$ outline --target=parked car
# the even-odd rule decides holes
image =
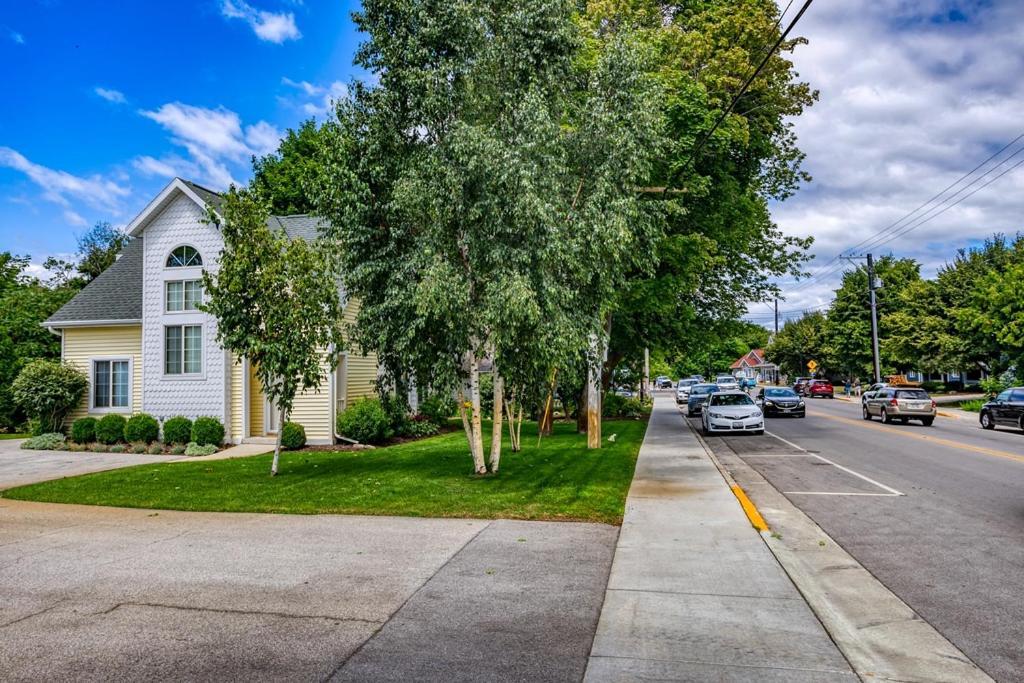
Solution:
[[[1024,430],[1024,387],[1015,387],[1001,392],[995,399],[984,404],[980,412],[979,419],[981,426],[985,429],[993,429],[997,426],[1006,426]]]
[[[755,434],[764,434],[764,420],[763,413],[749,396],[744,392],[737,390],[729,390],[711,393],[702,413],[702,430],[705,435],[713,433],[728,432],[751,432]]]
[[[627,387],[620,386],[615,389],[614,393],[622,397],[626,398],[630,398],[634,397],[635,393],[631,388]]]
[[[692,417],[701,413],[702,407],[709,395],[719,390],[719,387],[715,384],[706,384],[696,384],[691,386],[687,404],[687,416]]]
[[[702,375],[697,374],[695,375],[691,375],[690,378],[695,380],[699,383],[704,383],[705,381],[704,376]]]
[[[924,426],[931,426],[937,414],[936,405],[924,389],[913,387],[886,387],[876,391],[873,396],[864,403],[862,408],[863,420],[870,420],[875,416],[880,417],[883,423],[888,424],[897,421],[905,424],[911,419],[920,420]]]
[[[673,384],[671,379],[667,376],[658,376],[655,380],[655,388],[661,389],[668,388],[672,388]]]
[[[766,417],[777,415],[790,415],[801,418],[806,417],[806,409],[804,400],[794,391],[787,387],[764,387],[758,393],[755,402],[762,410]]]
[[[809,383],[812,378],[804,377],[797,377],[794,382],[793,389],[797,394],[801,396],[805,394],[806,385]]]
[[[715,384],[723,390],[729,390],[740,389],[739,384],[736,378],[730,375],[718,375],[715,380]]]
[[[833,399],[834,397],[834,386],[827,380],[814,379],[807,383],[805,390],[806,397],[815,398],[819,397]]]
[[[691,387],[699,382],[693,379],[680,379],[677,384],[676,389],[676,402],[678,406],[688,402]]]

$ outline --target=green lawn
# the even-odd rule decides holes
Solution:
[[[474,477],[464,434],[459,431],[420,441],[367,451],[283,453],[279,476],[269,477],[270,456],[201,462],[174,462],[141,466],[57,480],[3,491],[2,497],[34,501],[181,510],[315,514],[319,513],[594,521],[620,525],[626,497],[646,423],[637,421],[605,421],[605,440],[601,450],[587,451],[585,435],[577,435],[573,424],[556,424],[555,433],[536,447],[536,424],[523,424],[523,453],[513,453],[505,446],[498,476]],[[617,435],[613,444],[606,440],[613,433]]]
[[[30,435],[26,433],[0,433],[0,440],[20,439],[24,438],[28,438]]]

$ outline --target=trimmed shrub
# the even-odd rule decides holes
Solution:
[[[380,401],[375,398],[365,398],[356,401],[347,409],[338,415],[336,427],[339,434],[343,436],[361,443],[372,444],[382,443],[392,436],[391,422]]]
[[[88,388],[88,378],[81,370],[69,364],[51,360],[36,360],[28,363],[19,373],[11,385],[11,395],[14,401],[23,408],[29,417],[39,421],[41,433],[54,433],[59,431],[67,414],[78,404]]]
[[[618,417],[622,416],[623,409],[626,402],[625,398],[614,393],[607,393],[603,396],[602,409],[602,415],[605,417]]]
[[[191,433],[191,441],[201,446],[211,445],[215,447],[219,447],[223,443],[225,432],[223,424],[217,418],[211,417],[199,417],[193,422]]]
[[[637,418],[647,415],[651,412],[652,407],[651,403],[642,401],[638,398],[631,398],[625,400],[620,414],[622,417]]]
[[[67,444],[67,450],[71,452],[83,452],[88,450],[87,445],[71,442]]]
[[[418,415],[408,422],[406,435],[413,438],[421,438],[433,436],[439,433],[439,426],[422,416]]]
[[[390,431],[391,435],[403,436],[407,434],[408,424],[410,420],[408,406],[405,400],[393,394],[388,394],[381,398],[381,405],[388,417]]]
[[[20,448],[30,450],[61,450],[65,445],[65,436],[57,431],[36,436],[27,439],[21,444]]]
[[[942,382],[938,381],[933,381],[929,380],[922,383],[922,388],[929,393],[938,393],[946,391],[946,386]]]
[[[962,410],[979,413],[986,402],[984,399],[977,399],[960,402],[959,407]]]
[[[285,422],[282,428],[281,438],[282,446],[287,449],[292,450],[301,448],[306,445],[307,438],[304,428],[301,424],[293,422]]]
[[[159,424],[155,418],[150,415],[143,413],[139,413],[129,418],[124,428],[124,438],[131,442],[143,442],[146,444],[156,441],[159,436]]]
[[[176,416],[165,421],[163,427],[163,439],[166,444],[180,444],[184,445],[188,443],[193,439],[191,437],[193,424],[191,420],[186,417],[180,416]]]
[[[116,444],[110,447],[109,452],[114,453],[122,453],[126,452],[127,448],[124,444]]]
[[[147,452],[148,448],[147,444],[143,442],[138,442],[131,445],[130,451],[134,454],[143,454]]]
[[[75,443],[82,444],[93,442],[95,438],[97,420],[92,417],[85,417],[74,421],[71,428],[71,438]]]
[[[152,455],[158,455],[163,453],[163,446],[159,442],[155,442],[150,445],[147,452]]]
[[[194,442],[190,442],[185,448],[183,452],[185,456],[203,456],[210,455],[217,452],[218,448],[217,446],[212,444],[200,445]]]
[[[116,444],[124,439],[126,420],[122,415],[112,413],[104,416],[97,422],[95,430],[96,434],[96,440],[101,443],[109,445]]]
[[[173,446],[169,451],[171,455],[181,455],[185,453],[187,446],[182,444],[178,444]]]
[[[105,444],[99,443],[94,443],[89,445],[89,450],[92,452],[102,453],[109,452],[111,447]]]
[[[443,427],[447,423],[448,419],[455,415],[457,407],[454,399],[434,394],[419,404],[419,414],[423,416],[430,422],[439,427]]]

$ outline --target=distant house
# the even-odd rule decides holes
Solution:
[[[250,363],[216,344],[216,319],[197,308],[203,297],[202,272],[217,269],[223,242],[218,224],[206,220],[209,209],[220,215],[223,198],[217,193],[177,177],[127,227],[131,238],[116,261],[43,324],[61,337],[62,359],[81,368],[89,377],[89,392],[69,419],[90,415],[148,413],[161,420],[174,416],[213,416],[223,421],[228,442],[260,441],[274,437],[279,429],[279,412],[272,410]],[[319,391],[297,394],[289,419],[304,425],[310,444],[333,444],[335,416],[355,399],[374,394],[378,370],[376,357],[345,352],[336,367],[322,366],[324,381]],[[269,223],[293,239],[315,239],[321,225],[312,215],[272,216]],[[354,321],[359,302],[344,300],[344,319]]]
[[[730,369],[733,375],[766,383],[775,383],[778,378],[778,367],[764,358],[764,349],[753,349],[730,365]]]

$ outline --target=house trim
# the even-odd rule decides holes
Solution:
[[[141,325],[142,319],[112,319],[110,320],[89,320],[67,321],[56,321],[43,323],[43,326],[51,330],[58,330],[67,327],[101,327],[120,326]]]
[[[176,192],[181,192],[205,211],[209,206],[179,178],[174,178],[142,211],[139,215],[130,222],[126,228],[126,232],[136,238],[145,228],[160,212],[166,203],[170,201]],[[222,220],[221,216],[215,212],[218,219]]]

